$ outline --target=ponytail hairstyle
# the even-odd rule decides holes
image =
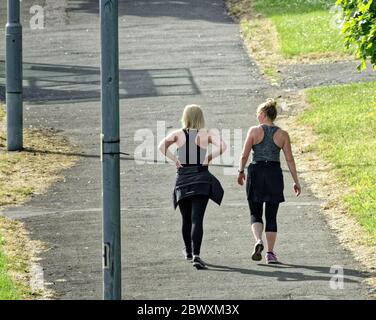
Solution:
[[[257,109],[257,115],[261,114],[259,113],[263,113],[272,121],[274,121],[276,119],[277,115],[277,102],[272,98],[268,98],[265,102],[259,105]]]

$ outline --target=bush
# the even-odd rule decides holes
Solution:
[[[345,34],[345,43],[347,47],[354,46],[356,56],[360,61],[360,65],[358,66],[358,70],[366,69],[366,61],[368,57],[376,70],[376,0],[337,0],[337,5],[342,7],[344,14],[344,23],[341,31]]]

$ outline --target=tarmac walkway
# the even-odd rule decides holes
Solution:
[[[236,176],[228,174],[228,168],[215,166],[211,170],[223,184],[225,195],[222,207],[209,203],[204,224],[204,237],[201,256],[210,265],[208,270],[198,271],[182,258],[183,243],[180,232],[180,213],[173,210],[171,196],[175,175],[174,167],[167,164],[140,164],[124,158],[121,162],[123,299],[366,299],[366,289],[362,283],[365,276],[351,255],[340,246],[319,212],[321,202],[309,194],[303,183],[303,194],[298,199],[292,194],[292,177],[285,171],[285,190],[286,202],[282,204],[279,213],[279,233],[276,251],[284,265],[272,266],[251,261],[250,256],[253,244],[250,231],[249,213],[244,189],[237,185]],[[55,185],[48,194],[36,196],[25,205],[9,209],[4,213],[9,217],[24,221],[33,238],[45,242],[51,249],[41,255],[46,287],[55,291],[57,299],[98,299],[102,298],[101,221],[101,165],[99,160],[100,110],[99,60],[100,56],[98,1],[68,1],[45,1],[55,14],[47,15],[46,29],[33,31],[24,23],[25,99],[25,126],[57,128],[74,143],[79,145],[83,153],[77,166],[65,172],[65,181]],[[151,144],[156,147],[163,134],[157,137],[157,125],[177,129],[183,107],[190,103],[200,104],[204,109],[208,127],[226,129],[233,138],[236,129],[241,129],[244,140],[248,127],[256,123],[255,111],[258,104],[275,93],[247,55],[239,35],[239,26],[228,17],[222,0],[204,0],[158,1],[126,0],[120,1],[119,24],[120,49],[121,141],[122,151],[133,154],[143,141],[142,134],[153,133]],[[336,265],[344,268],[344,288],[335,290],[330,287],[330,268]],[[237,165],[237,159],[232,159],[234,151],[231,147],[224,159],[226,165]],[[2,43],[0,60],[4,60]],[[23,7],[33,2],[24,0]]]

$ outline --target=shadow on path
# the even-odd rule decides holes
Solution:
[[[65,65],[34,63],[24,63],[23,70],[24,87],[23,88],[23,96],[25,101],[41,104],[55,104],[67,102],[75,102],[96,101],[100,100],[100,68],[71,65]],[[135,70],[119,69],[119,91],[120,99],[166,96],[176,96],[199,95],[200,91],[194,80],[192,73],[189,68],[170,68],[166,69],[139,69]],[[0,100],[5,100],[5,62],[0,60]]]
[[[304,265],[282,264],[284,263],[270,265],[264,264],[258,264],[258,266],[268,267],[271,271],[263,271],[252,269],[246,269],[213,264],[205,263],[210,268],[206,271],[225,272],[235,272],[247,275],[251,275],[274,278],[279,281],[329,281],[336,273],[330,273],[330,267]],[[358,283],[369,276],[367,273],[352,269],[343,269],[344,281],[352,283]],[[304,272],[288,271],[290,269],[303,269],[319,273],[316,275],[309,275]],[[350,279],[348,276],[359,278],[359,280]]]
[[[40,154],[45,154],[62,155],[72,157],[88,158],[95,159],[99,159],[101,158],[100,154],[94,154],[74,152],[67,152],[55,151],[43,150],[32,148],[26,147],[21,150],[27,153],[31,153],[35,155]],[[120,159],[122,161],[138,161],[149,164],[169,164],[168,160],[162,161],[157,159],[147,158],[140,158],[132,156],[128,153],[124,152],[120,152]],[[235,165],[227,164],[211,164],[210,167],[216,167],[233,168]],[[121,155],[125,155],[125,157],[121,156]]]
[[[151,18],[154,17],[172,17],[184,20],[206,20],[206,21],[223,23],[225,20],[228,24],[233,21],[226,15],[224,0],[181,0],[177,1],[173,0],[147,0],[143,1],[125,0],[119,0],[119,16],[134,16]],[[99,1],[85,0],[81,0],[79,1],[75,1],[73,5],[68,3],[66,10],[67,13],[80,12],[93,14],[99,16]],[[218,11],[218,14],[213,14],[213,11]],[[207,9],[203,10],[201,9],[205,6]]]

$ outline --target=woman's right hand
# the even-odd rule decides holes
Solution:
[[[301,187],[299,183],[294,183],[293,188],[296,195],[297,196],[299,196],[301,193]]]
[[[238,174],[238,179],[237,177],[238,184],[242,186],[244,184],[245,178],[246,180],[245,173],[243,172]]]
[[[176,168],[182,168],[183,167],[180,161],[180,160],[177,159],[175,162]]]

